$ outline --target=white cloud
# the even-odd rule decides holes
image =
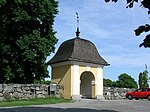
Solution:
[[[105,57],[112,66],[115,66],[129,68],[134,68],[138,67],[136,68],[143,67],[147,62],[149,64],[147,59],[150,57],[150,54],[148,54],[145,56],[146,55],[142,55],[138,54],[140,55],[134,54],[125,54],[127,55],[123,54],[119,54],[117,55],[110,55],[112,56],[105,55]]]

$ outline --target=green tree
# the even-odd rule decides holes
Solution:
[[[149,87],[148,82],[148,72],[149,71],[145,70],[142,75],[142,80],[143,84],[142,82],[142,88],[146,88]]]
[[[140,88],[142,88],[142,84],[143,86],[142,81],[143,73],[140,73],[139,76],[139,81],[138,79],[139,87]]]
[[[48,76],[47,65],[45,61],[46,61],[47,56],[49,56],[52,51],[53,53],[55,48],[54,46],[57,42],[57,38],[55,37],[55,33],[56,33],[53,29],[53,24],[55,16],[58,12],[57,8],[59,3],[54,0],[0,0],[0,52],[0,83],[32,83],[35,79],[37,80],[41,80]]]
[[[133,7],[135,2],[140,2],[140,6],[145,8],[149,10],[147,10],[149,15],[150,13],[150,0],[126,0],[127,2],[127,8],[132,8]],[[150,32],[150,25],[148,24],[144,24],[146,25],[142,25],[138,27],[138,28],[133,31],[135,31],[135,35],[138,36],[144,32]],[[140,47],[144,46],[146,49],[146,47],[150,47],[150,34],[147,34],[145,38],[141,44],[139,45]],[[105,0],[106,3],[111,1],[116,3],[118,0]]]
[[[116,80],[116,85],[117,87],[126,88],[137,88],[138,87],[137,82],[133,79],[135,78],[133,78],[129,75],[125,73],[123,74],[122,74],[119,76],[117,82]]]
[[[118,80],[117,81],[113,81],[112,83],[112,87],[121,87]]]
[[[112,87],[112,80],[108,79],[103,79],[104,82],[104,86],[107,87]]]

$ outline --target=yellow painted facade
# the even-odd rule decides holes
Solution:
[[[67,99],[71,99],[74,94],[74,87],[77,87],[73,85],[75,84],[74,83],[73,81],[75,80],[73,74],[74,76],[74,72],[76,72],[74,68],[74,65],[70,64],[66,64],[68,65],[54,66],[52,68],[52,82],[55,83],[59,84],[61,88],[62,87],[63,88],[61,92],[63,98]],[[98,78],[97,67],[90,66],[80,65],[79,66],[79,72],[77,77],[79,78],[79,82],[78,81],[75,83],[79,83],[79,88],[78,87],[79,91],[78,94],[80,94],[80,82],[81,84],[80,79],[81,75],[86,72],[90,72],[90,75],[93,75],[94,79],[92,82],[91,87],[92,85],[92,94],[91,92],[92,96],[90,97],[95,98],[96,98],[98,92],[97,89],[98,89],[97,84],[98,81],[97,80]]]
[[[71,65],[65,65],[63,66],[53,67],[52,72],[52,83],[56,83],[59,84],[62,89],[62,94],[61,92],[63,98],[64,97],[66,99],[70,99],[71,97]]]
[[[96,85],[94,84],[92,84],[92,98],[96,98]]]

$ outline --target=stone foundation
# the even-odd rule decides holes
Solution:
[[[72,95],[72,100],[81,100],[81,96],[79,95]]]
[[[96,99],[100,100],[104,100],[105,99],[104,96],[100,95],[97,95]]]

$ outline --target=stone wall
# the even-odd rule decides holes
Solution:
[[[0,84],[0,101],[7,100],[23,99],[39,98],[44,98],[49,96],[49,85],[45,85],[41,84],[43,85],[35,84]]]
[[[45,98],[50,96],[51,95],[58,95],[56,96],[61,97],[61,94],[59,93],[60,89],[59,87],[57,91],[55,91],[56,87],[55,89],[56,86],[52,85],[53,86],[41,84],[0,84],[0,101],[8,100],[23,99],[41,98]],[[121,88],[105,87],[104,88],[104,95],[105,99],[113,100],[114,99],[125,99],[125,96],[128,91],[132,91],[135,89]]]
[[[114,87],[116,88],[112,87],[104,87],[104,98],[109,100],[113,100],[117,99],[115,100],[120,99],[125,99],[126,98],[126,94],[127,92],[135,90],[136,89],[122,88],[118,88]]]

